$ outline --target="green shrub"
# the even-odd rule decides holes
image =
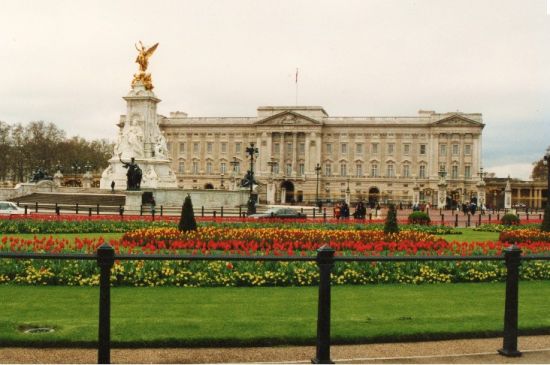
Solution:
[[[197,228],[197,224],[195,219],[194,212],[190,195],[188,194],[185,199],[183,204],[181,216],[180,221],[178,225],[179,230],[184,232],[198,229]]]
[[[397,213],[396,208],[394,204],[390,204],[385,222],[384,231],[385,234],[395,233],[399,233],[399,229],[397,219]]]
[[[508,226],[514,225],[518,225],[520,222],[520,221],[517,215],[510,213],[506,214],[501,218],[501,224]]]
[[[429,225],[431,221],[429,216],[426,212],[417,211],[412,213],[408,216],[408,223],[410,224]]]
[[[541,231],[550,232],[550,205],[547,204],[545,208],[543,221],[541,225]]]

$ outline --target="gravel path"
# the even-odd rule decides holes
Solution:
[[[519,339],[519,349],[523,352],[523,356],[518,358],[507,358],[497,354],[496,350],[502,346],[502,338],[404,343],[332,346],[331,359],[338,363],[550,363],[550,336],[524,336]],[[235,348],[200,348],[182,349],[178,348],[140,349],[113,349],[111,353],[111,362],[116,363],[253,363],[267,362],[308,363],[315,354],[315,348],[307,346],[293,347]],[[0,363],[93,363],[97,361],[97,351],[93,349],[47,349],[25,348],[0,348]]]

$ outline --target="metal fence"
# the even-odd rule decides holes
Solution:
[[[497,351],[503,356],[516,357],[522,355],[518,348],[518,304],[519,268],[522,260],[550,260],[550,255],[521,255],[521,251],[517,246],[513,245],[504,250],[504,254],[500,256],[471,256],[467,257],[447,256],[401,256],[375,257],[335,256],[335,250],[326,245],[318,249],[316,257],[262,256],[213,255],[209,256],[183,255],[172,255],[116,254],[113,248],[109,244],[104,244],[97,249],[97,254],[38,253],[0,252],[0,259],[49,259],[72,260],[96,260],[100,270],[99,316],[98,325],[98,363],[110,364],[110,320],[111,316],[110,291],[110,282],[111,270],[116,260],[126,260],[227,261],[279,261],[283,262],[302,261],[315,261],[319,269],[318,313],[317,320],[316,353],[312,363],[332,363],[330,354],[331,338],[331,271],[336,262],[405,262],[448,261],[504,261],[507,269],[503,334],[503,347]]]

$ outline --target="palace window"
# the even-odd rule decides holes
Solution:
[[[292,172],[292,165],[289,163],[287,163],[286,166],[286,176],[291,176]]]
[[[278,155],[280,152],[280,144],[278,143],[274,143],[273,148],[273,153]]]
[[[274,165],[273,166],[273,173],[275,174],[279,174],[279,165],[278,163]]]
[[[332,175],[331,166],[333,166],[329,163],[326,163],[325,166],[325,176],[330,176]]]
[[[345,163],[341,163],[340,166],[340,176],[347,176],[347,164]]]
[[[471,145],[469,144],[465,144],[464,147],[464,154],[467,155],[471,155]]]
[[[426,165],[420,165],[419,168],[419,178],[426,178]]]
[[[224,162],[220,163],[220,172],[221,174],[225,174],[226,172],[226,164],[227,163]]]
[[[426,155],[426,152],[427,148],[426,144],[420,144],[420,155]]]
[[[303,176],[305,172],[305,167],[304,163],[300,163],[299,166],[299,176]]]
[[[386,167],[387,167],[387,177],[391,177],[391,178],[395,177],[395,173],[394,164],[392,163],[388,163]]]
[[[409,155],[410,153],[410,144],[406,143],[408,144],[403,144],[403,154],[405,155]]]
[[[470,177],[471,179],[471,166],[467,165],[465,167],[464,174],[465,178],[469,179]]]
[[[457,165],[453,165],[451,171],[451,178],[453,179],[457,179],[458,177],[458,167]]]
[[[180,155],[184,155],[185,153],[185,142],[180,142],[179,145],[179,153]]]
[[[356,177],[362,177],[363,175],[362,164],[356,164]]]
[[[453,144],[452,147],[452,155],[454,156],[458,156],[459,154],[459,145],[457,144]]]
[[[439,170],[440,172],[443,171],[443,172],[446,171],[446,165],[444,164],[440,164],[439,166]]]
[[[235,152],[236,154],[240,154],[241,152],[241,142],[236,142],[235,145]]]
[[[388,153],[388,154],[392,155],[394,153],[395,145],[394,143],[388,143],[387,147]]]
[[[291,154],[293,149],[293,145],[292,143],[288,143],[286,144],[287,148],[286,150],[287,154]]]
[[[223,154],[227,153],[227,142],[222,142],[221,145],[221,153],[225,153]]]
[[[447,145],[445,144],[440,144],[440,156],[446,156],[447,152]]]
[[[193,153],[198,154],[199,152],[199,144],[200,143],[196,142],[194,143],[193,144]]]
[[[212,174],[212,162],[208,161],[206,165],[206,170],[207,174]]]
[[[185,173],[185,162],[183,161],[179,161],[178,168],[178,173],[183,174]]]
[[[357,145],[356,143],[356,154],[358,155],[362,155],[363,153],[363,145],[362,143],[358,143]]]
[[[332,154],[332,144],[330,143],[326,143],[325,148],[326,146],[326,153],[328,154]]]
[[[299,144],[299,153],[303,155],[304,153],[305,155],[305,143],[301,142]]]
[[[213,143],[211,142],[207,142],[207,153],[211,154],[212,152],[213,147]]]
[[[403,177],[408,177],[406,178],[410,177],[410,165],[406,164],[404,165],[403,166]]]
[[[347,154],[347,143],[341,143],[341,154]]]
[[[372,154],[378,154],[378,143],[372,143],[371,146],[371,150]]]
[[[240,173],[240,164],[237,164],[233,166],[233,170],[236,174]]]
[[[194,175],[199,174],[199,166],[198,161],[193,161],[192,166],[192,171]]]
[[[378,165],[376,164],[372,164],[371,167],[371,177],[378,177]]]

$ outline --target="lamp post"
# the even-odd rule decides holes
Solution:
[[[541,225],[541,230],[546,232],[550,232],[550,147],[548,147],[545,155],[543,159],[543,163],[547,166],[547,187],[546,200],[547,198],[543,221]]]
[[[321,210],[322,205],[319,199],[319,179],[321,168],[320,164],[318,162],[315,168],[316,176],[316,205],[319,209],[320,212]]]
[[[79,172],[81,168],[81,167],[78,162],[73,162],[71,166],[72,171],[73,169],[74,178],[74,182],[75,186],[78,186],[77,181],[77,175]]]
[[[250,186],[249,193],[249,199],[247,205],[247,215],[256,214],[256,202],[253,194],[254,172],[253,167],[255,154],[258,154],[258,148],[254,147],[254,143],[251,142],[249,147],[246,148],[246,152],[250,157],[250,169],[248,172],[249,188]]]

